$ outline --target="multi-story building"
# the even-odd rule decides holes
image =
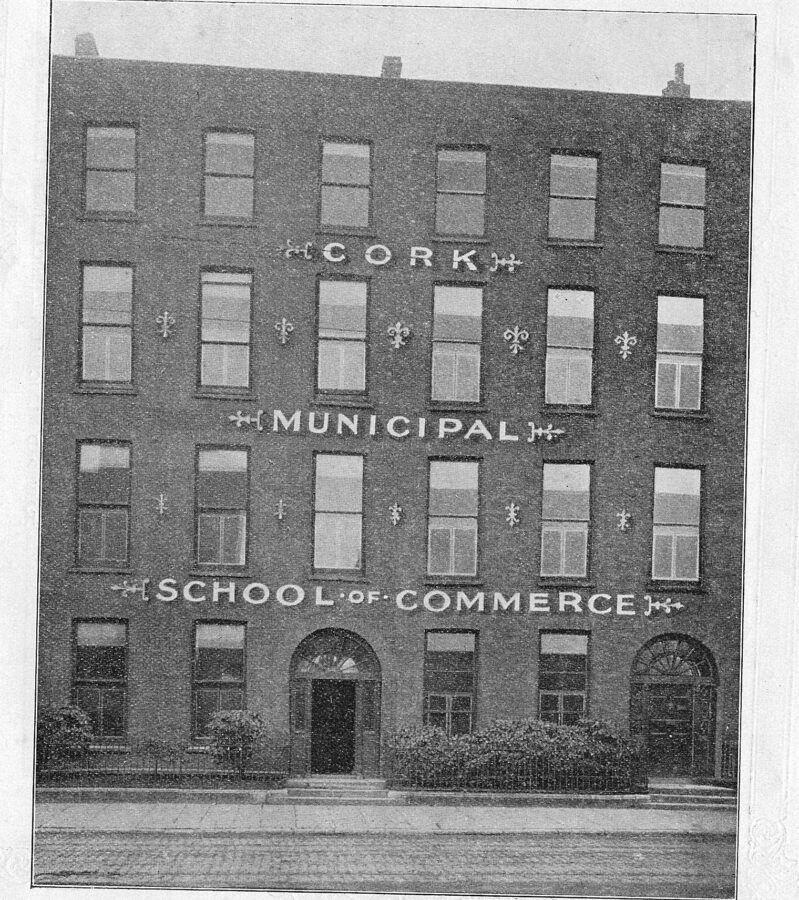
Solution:
[[[382,737],[402,726],[429,723],[459,734],[504,717],[571,723],[583,717],[612,720],[646,742],[652,771],[720,773],[723,745],[737,734],[747,331],[750,104],[690,99],[680,73],[661,97],[403,79],[392,57],[379,78],[76,57],[53,59],[47,288],[39,675],[41,704],[76,702],[91,714],[98,746],[155,737],[200,747],[214,711],[241,707],[262,712],[274,740],[290,742],[292,770],[378,772]]]

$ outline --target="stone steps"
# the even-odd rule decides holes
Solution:
[[[342,803],[378,803],[389,801],[385,780],[376,778],[361,778],[350,776],[308,776],[288,779],[286,783],[286,797],[293,802]]]
[[[650,784],[649,806],[653,808],[676,808],[731,809],[735,809],[737,805],[737,795],[734,789],[714,785],[670,784]]]

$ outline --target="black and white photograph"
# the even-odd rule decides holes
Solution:
[[[761,396],[762,349],[752,275],[757,15],[752,11],[568,9],[242,2],[55,0],[45,11],[48,45],[42,187],[40,421],[36,452],[35,603],[28,752],[32,811],[29,885],[39,897],[153,895],[182,891],[661,898],[799,897],[799,870],[785,818],[754,818],[751,712],[757,674],[746,666],[744,632],[757,636],[761,591],[745,589],[745,542],[765,514],[751,472],[763,473]],[[791,666],[767,684],[786,699],[796,692]]]

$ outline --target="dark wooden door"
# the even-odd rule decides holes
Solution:
[[[352,681],[318,679],[312,681],[311,700],[311,771],[315,773],[352,773],[355,761],[355,731],[356,683]]]
[[[688,684],[665,684],[649,684],[648,695],[647,747],[650,764],[650,771],[654,774],[690,774],[694,769],[694,746],[693,688]]]

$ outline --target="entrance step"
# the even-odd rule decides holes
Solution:
[[[682,808],[725,809],[734,810],[737,806],[737,795],[734,789],[711,785],[654,783],[650,782],[649,806],[659,808]]]
[[[286,783],[287,799],[296,802],[342,803],[379,803],[388,801],[388,792],[384,778],[361,778],[350,776],[324,776],[308,776],[288,779]]]

